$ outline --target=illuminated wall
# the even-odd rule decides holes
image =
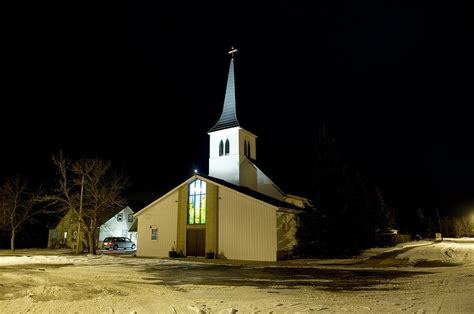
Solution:
[[[138,225],[137,229],[138,233],[137,246],[137,256],[152,256],[167,257],[170,250],[173,245],[176,245],[177,237],[178,203],[178,191],[174,191],[173,193],[164,197],[157,202],[150,204],[148,209],[138,216]],[[152,229],[157,229],[157,240],[151,240]]]
[[[209,175],[214,177],[219,178],[236,185],[243,185],[255,190],[256,185],[256,176],[254,167],[241,168],[241,164],[248,158],[244,155],[246,150],[244,146],[246,142],[250,148],[250,158],[256,159],[256,136],[242,128],[238,127],[234,127],[209,133],[210,137],[209,171]],[[224,143],[229,139],[229,154],[220,155],[219,152],[220,141]]]
[[[224,187],[219,187],[218,211],[218,257],[221,258],[245,260],[272,261],[276,261],[277,247],[277,228],[276,207],[234,191]]]

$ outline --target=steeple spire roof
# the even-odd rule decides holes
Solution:
[[[237,49],[233,48],[228,52],[231,56],[231,58],[229,70],[226,90],[223,109],[221,116],[216,125],[209,130],[209,132],[212,132],[224,129],[236,127],[240,126],[237,119],[236,110],[235,92],[234,77],[234,55]]]

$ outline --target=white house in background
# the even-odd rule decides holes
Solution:
[[[105,237],[128,237],[136,243],[137,237],[136,232],[131,232],[129,231],[135,220],[134,216],[134,212],[127,206],[121,210],[112,217],[106,222],[100,226],[99,233],[99,246],[100,248]]]
[[[246,260],[273,261],[290,257],[296,243],[297,217],[302,208],[309,203],[308,199],[284,193],[280,188],[255,165],[256,155],[256,135],[242,128],[237,121],[235,102],[234,73],[234,58],[230,62],[230,66],[222,115],[217,123],[208,133],[210,138],[209,175],[195,174],[163,196],[136,213],[138,237],[137,256],[168,256],[168,252],[173,248],[180,254],[186,256],[210,256],[212,252],[215,258]]]

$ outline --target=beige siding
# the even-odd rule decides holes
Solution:
[[[210,252],[217,253],[217,241],[218,219],[218,193],[218,187],[208,181],[207,186],[207,197],[206,226],[206,237],[205,248],[206,252]]]
[[[218,231],[218,252],[219,258],[246,260],[275,261],[277,248],[276,213],[276,208],[270,205],[266,204],[224,187],[220,187],[218,193],[219,198],[218,215],[219,226]]]
[[[167,257],[170,250],[177,240],[178,199],[178,191],[176,191],[155,204],[142,214],[138,215],[138,233],[137,256],[146,256]],[[158,229],[158,235],[157,240],[151,240],[151,230],[155,228]]]
[[[186,255],[186,233],[187,221],[188,199],[188,184],[181,186],[178,191],[179,195],[179,200],[177,222],[177,244],[176,248],[177,252],[181,254]]]

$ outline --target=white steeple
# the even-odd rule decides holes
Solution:
[[[222,179],[233,184],[246,186],[257,191],[257,179],[256,168],[249,159],[256,160],[256,136],[250,132],[240,127],[237,119],[236,108],[234,73],[234,55],[237,50],[233,48],[229,52],[231,57],[223,110],[220,118],[214,127],[209,130],[210,142],[209,175],[218,178]]]

